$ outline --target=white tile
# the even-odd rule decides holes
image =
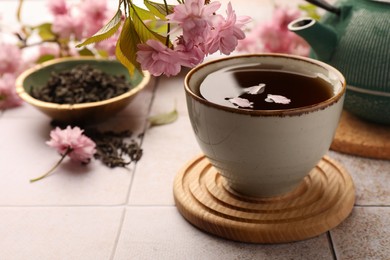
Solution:
[[[3,112],[2,116],[4,119],[9,118],[37,118],[44,119],[50,122],[50,118],[31,105],[25,102],[20,106],[8,109],[4,111]]]
[[[143,146],[143,157],[139,162],[136,168],[134,179],[130,193],[129,204],[146,205],[173,205],[173,182],[176,175],[185,164],[194,157],[201,153],[200,149],[197,144],[190,125],[189,118],[185,116],[180,116],[178,120],[172,124],[152,128],[148,130],[144,138]]]
[[[370,159],[366,158],[348,155],[330,151],[329,155],[341,163],[352,177],[355,185],[356,193],[356,205],[390,205],[390,191],[389,187],[390,179],[390,161]]]
[[[54,259],[63,260],[71,259],[96,260],[105,260],[109,259],[113,252],[123,213],[123,209],[115,207],[109,208],[96,208],[92,207],[86,208],[42,208],[38,207],[22,208],[6,208],[0,208],[0,232],[3,236],[0,240],[0,258],[12,260],[50,260]]]
[[[180,114],[185,115],[187,114],[187,110],[184,89],[184,77],[188,70],[184,68],[180,75],[181,76],[173,77],[165,77],[163,76],[158,79],[158,86],[156,90],[155,96],[151,112],[151,115],[155,115],[172,111],[175,107]]]
[[[47,121],[43,119],[10,119],[4,120],[0,119],[0,127],[3,138],[0,139],[0,179],[0,205],[104,205],[123,204],[127,202],[128,194],[134,169],[133,164],[128,168],[119,168],[111,169],[102,165],[100,161],[94,160],[86,166],[70,162],[67,157],[52,175],[38,182],[30,183],[30,179],[41,175],[52,167],[60,158],[56,151],[45,144],[49,137],[50,127]],[[137,118],[131,120],[115,124],[119,128],[123,126],[133,127],[142,126],[144,118],[137,124]]]
[[[350,217],[333,230],[331,232],[332,239],[334,243],[337,259],[360,259],[369,260],[390,259],[390,208],[388,207],[355,207]]]
[[[155,89],[156,79],[152,76],[151,80],[147,86],[138,93],[126,108],[119,112],[116,116],[116,118],[130,118],[136,116],[138,117],[141,116],[147,117],[149,113],[150,104],[152,101]]]
[[[201,231],[188,223],[178,212],[175,207],[127,207],[125,219],[114,259],[116,260],[135,259],[139,260],[148,259],[157,259],[161,260],[166,259],[172,260],[177,259],[221,259],[225,260],[236,259],[325,259],[333,259],[326,234],[312,239],[304,241],[292,243],[275,245],[263,245],[242,243],[230,241],[213,236]]]

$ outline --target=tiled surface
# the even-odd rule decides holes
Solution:
[[[329,156],[341,162],[351,175],[356,185],[356,205],[350,217],[334,229],[318,237],[304,241],[277,245],[257,245],[228,241],[202,232],[185,221],[175,207],[172,193],[173,181],[176,174],[185,163],[200,153],[189,122],[182,84],[184,73],[177,77],[169,78],[163,77],[153,82],[123,111],[114,118],[99,127],[106,129],[128,129],[133,131],[135,136],[147,130],[141,141],[144,154],[140,162],[125,169],[110,169],[95,161],[85,167],[65,162],[53,175],[42,181],[30,185],[29,179],[40,175],[59,159],[58,155],[44,143],[49,137],[49,119],[28,105],[0,114],[0,235],[0,259],[38,259],[224,259],[330,259],[385,260],[390,259],[389,236],[390,196],[389,192],[390,174],[390,161],[366,159],[330,151]],[[233,6],[246,10],[246,14],[269,18],[270,1],[249,1],[244,5],[239,5],[239,1],[233,0]],[[170,125],[147,128],[147,116],[171,111],[175,106],[179,114],[178,120]],[[1,0],[0,12],[7,8],[14,8],[16,0]],[[27,1],[30,9],[44,6],[42,0]],[[31,14],[26,19],[39,19]],[[256,10],[257,5],[262,6]]]
[[[59,260],[78,259],[90,259],[99,260],[110,259],[114,251],[116,239],[123,216],[123,208],[116,207],[112,208],[98,207],[51,207],[47,208],[43,207],[0,207],[0,220],[1,218],[0,232],[2,237],[0,240],[0,259],[31,259],[48,260],[55,259]]]
[[[332,259],[332,253],[326,235],[322,235],[313,239],[290,244],[276,245],[260,245],[239,243],[225,240],[202,232],[186,222],[177,211],[175,207],[163,207],[155,206],[153,207],[134,207],[126,208],[126,215],[118,245],[114,259],[207,259],[222,259],[226,260],[243,259]],[[137,220],[144,219],[142,223]]]

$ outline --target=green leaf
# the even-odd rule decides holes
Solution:
[[[109,55],[107,51],[105,50],[100,50],[102,49],[99,50],[98,48],[97,53],[98,55],[103,58],[109,58]]]
[[[47,55],[40,56],[36,61],[36,63],[43,63],[43,62],[51,60],[55,58],[55,56],[51,54],[47,54]]]
[[[76,46],[77,47],[81,47],[90,44],[98,42],[106,39],[110,37],[115,34],[118,30],[121,24],[122,13],[120,9],[119,8],[117,12],[114,16],[107,24],[96,33],[92,36]]]
[[[134,74],[135,69],[141,71],[140,65],[136,60],[137,45],[140,41],[139,37],[134,27],[133,21],[129,18],[126,18],[125,22],[122,29],[120,36],[117,42],[116,49],[116,57],[128,70],[131,76]]]
[[[52,31],[52,24],[50,23],[44,23],[42,24],[31,28],[34,30],[37,30],[38,34],[41,38],[43,41],[52,40],[56,38],[55,34]]]
[[[156,16],[163,20],[166,20],[166,16],[172,13],[174,8],[174,5],[167,5],[168,7],[168,12],[167,12],[165,4],[157,3],[148,0],[144,0],[144,3],[147,8]]]
[[[178,113],[175,107],[171,112],[164,113],[153,116],[148,119],[151,127],[156,126],[164,125],[172,123],[176,121],[178,117]]]
[[[87,48],[82,48],[82,49],[77,52],[81,55],[79,56],[95,56],[93,52],[89,49]]]
[[[141,41],[141,42],[145,42],[150,39],[158,40],[164,44],[166,43],[166,37],[163,36],[151,30],[143,21],[144,20],[151,20],[156,19],[154,15],[150,12],[148,11],[133,5],[131,9],[131,15],[134,25],[134,27]]]
[[[318,20],[322,17],[321,16],[318,12],[317,6],[316,6],[312,4],[308,4],[302,5],[303,4],[299,5],[298,4],[298,8],[304,12],[306,13],[306,15],[316,20]]]

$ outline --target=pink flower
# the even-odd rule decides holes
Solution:
[[[309,47],[307,43],[303,39],[292,32],[288,31],[289,30],[284,30],[276,26],[270,25],[263,25],[263,29],[260,33],[260,38],[262,39],[264,46],[264,51],[268,52],[281,53],[298,54],[306,56],[309,54]]]
[[[265,23],[257,25],[247,37],[248,38],[240,42],[240,43],[237,47],[238,50],[254,53],[255,52],[263,52],[284,53],[308,56],[310,47],[302,38],[291,32],[287,28],[288,23],[300,16],[300,12],[297,10],[293,10],[286,8],[279,8],[281,7],[275,9],[274,13],[271,20]]]
[[[201,19],[209,20],[213,14],[218,10],[221,5],[219,2],[213,2],[207,5],[204,4],[205,0],[186,0],[184,4],[176,5],[173,13],[167,16],[170,21],[175,22],[182,25],[190,21],[194,18],[203,18]]]
[[[181,66],[185,57],[182,53],[173,51],[164,45],[160,42],[155,40],[149,40],[144,44],[138,44],[137,61],[140,63],[143,70],[149,70],[150,73],[155,76],[159,76],[164,73],[167,76],[177,75],[180,72]]]
[[[55,16],[68,14],[69,10],[70,10],[65,0],[58,0],[54,1],[49,1],[48,6],[49,9],[51,13]]]
[[[214,12],[218,10],[221,4],[218,2],[213,2],[207,5],[204,4],[204,0],[187,0],[184,4],[176,5],[173,13],[167,16],[170,23],[176,23],[182,28],[183,32],[183,38],[186,45],[190,44],[189,49],[194,45],[205,42],[210,32],[211,28],[211,24]]]
[[[114,35],[107,39],[102,41],[100,41],[95,44],[95,48],[98,50],[102,50],[106,52],[109,58],[110,57],[115,57],[116,45],[116,44],[119,39],[120,34],[120,30],[114,34]]]
[[[0,75],[7,73],[11,73],[11,74],[20,72],[21,71],[22,61],[22,57],[21,50],[15,45],[4,43],[0,43]]]
[[[58,57],[60,53],[60,49],[58,45],[56,44],[50,43],[46,43],[41,45],[40,45],[37,52],[37,56],[36,60],[43,56],[48,56]]]
[[[67,128],[62,130],[58,127],[51,131],[50,135],[51,139],[46,143],[50,146],[54,148],[62,155],[67,154],[72,160],[84,163],[88,163],[96,151],[96,145],[91,139],[84,135],[82,130],[78,127],[71,128],[69,125]]]
[[[2,76],[0,76],[0,110],[4,110],[5,109],[14,107],[22,105],[22,101],[17,94],[15,90],[15,77],[13,74],[7,73]]]
[[[204,51],[204,47],[203,44],[193,45],[186,45],[184,41],[183,37],[179,37],[176,43],[175,52],[182,54],[182,66],[191,67],[193,67],[203,61],[206,54]]]
[[[39,177],[30,180],[30,182],[34,182],[40,180],[44,178],[53,172],[60,164],[67,155],[74,161],[84,163],[89,163],[92,157],[96,152],[96,144],[91,139],[84,135],[82,130],[78,127],[71,128],[69,125],[67,128],[62,130],[58,127],[51,131],[50,134],[51,139],[45,143],[56,149],[61,155],[61,159],[47,172],[43,175]]]
[[[215,52],[219,50],[224,54],[229,55],[233,51],[234,51],[238,44],[238,40],[243,40],[245,37],[245,33],[241,29],[242,26],[250,21],[250,17],[239,17],[238,19],[233,9],[231,4],[229,1],[227,12],[227,16],[225,20],[220,16],[216,18],[215,29],[212,33],[207,44],[208,46],[208,51],[210,54]]]
[[[103,27],[108,17],[108,13],[109,9],[106,0],[86,0],[81,3],[80,8],[80,16],[83,20],[85,31],[86,36],[90,36],[96,33],[99,29]]]
[[[207,44],[208,48],[208,52],[211,54],[219,50],[224,54],[229,55],[236,47],[238,43],[238,40],[241,40],[245,38],[245,33],[240,29],[244,24],[250,21],[250,17],[240,17],[238,20],[235,13],[230,2],[229,2],[227,10],[227,15],[226,20],[219,16],[216,17],[216,22],[215,27]]]
[[[58,15],[54,21],[53,22],[52,27],[52,31],[64,39],[70,39],[75,38],[73,39],[79,40],[83,38],[84,27],[84,22],[82,18],[80,17],[76,17],[70,14],[67,14],[63,15]]]

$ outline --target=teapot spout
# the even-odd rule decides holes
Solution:
[[[318,59],[324,61],[329,61],[336,47],[338,40],[336,32],[330,27],[324,25],[311,18],[300,18],[293,21],[288,25],[288,29],[293,32],[305,39],[309,44],[312,48]]]

